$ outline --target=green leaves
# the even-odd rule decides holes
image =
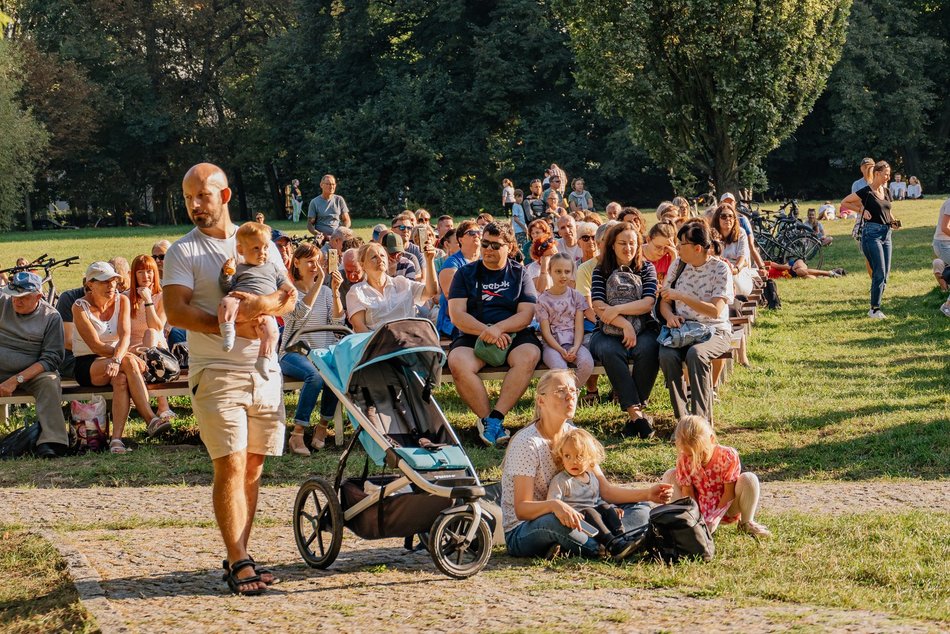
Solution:
[[[754,167],[801,123],[822,90],[844,42],[844,27],[851,1],[781,0],[766,3],[758,0],[563,0],[557,4],[566,21],[578,63],[577,77],[581,86],[596,96],[601,111],[618,114],[630,122],[633,140],[644,147],[653,159],[678,174],[711,175],[721,191],[737,187],[739,171]]]
[[[15,216],[24,206],[24,196],[29,191],[37,171],[44,160],[48,142],[48,135],[29,110],[23,109],[17,97],[21,84],[21,58],[10,41],[0,41],[0,229],[10,229]]]

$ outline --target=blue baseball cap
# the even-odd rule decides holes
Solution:
[[[272,241],[276,243],[279,239],[284,239],[291,240],[290,236],[286,234],[278,229],[272,229]]]
[[[42,280],[37,274],[30,271],[19,271],[10,278],[8,285],[3,288],[2,292],[7,295],[13,297],[21,297],[26,295],[42,293]]]

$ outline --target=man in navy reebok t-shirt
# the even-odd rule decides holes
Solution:
[[[541,344],[529,326],[534,316],[535,293],[525,268],[520,264],[509,259],[509,254],[517,248],[512,229],[508,223],[491,223],[484,228],[481,243],[482,260],[460,267],[454,277],[448,295],[449,313],[457,331],[449,352],[448,362],[459,395],[479,418],[477,425],[481,439],[487,444],[499,446],[507,443],[509,435],[503,426],[504,416],[517,402],[527,388],[541,355]],[[505,377],[498,400],[492,410],[483,382],[477,373],[487,363],[473,354],[478,339],[508,349],[507,362],[511,370]]]

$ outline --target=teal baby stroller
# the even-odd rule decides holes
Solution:
[[[431,393],[438,384],[445,355],[432,322],[421,319],[408,319],[387,323],[374,332],[348,335],[328,349],[309,350],[300,342],[287,347],[306,354],[345,409],[355,431],[341,456],[333,483],[322,477],[311,477],[302,484],[295,499],[293,522],[297,547],[308,566],[324,569],[332,564],[341,550],[344,526],[365,539],[422,536],[437,568],[449,577],[464,578],[478,573],[491,557],[493,516],[478,503],[486,493],[458,438]],[[344,478],[346,463],[358,440],[368,456],[361,478]],[[369,462],[397,473],[367,477]],[[349,331],[338,327],[324,326],[304,331],[325,330]]]

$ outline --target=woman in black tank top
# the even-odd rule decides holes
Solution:
[[[879,161],[874,166],[871,184],[844,198],[841,204],[841,210],[858,212],[864,223],[861,235],[862,250],[872,270],[869,318],[882,319],[886,316],[880,309],[882,296],[886,285],[890,269],[892,250],[891,234],[893,229],[901,225],[891,214],[891,200],[888,186],[891,170],[887,162]]]

